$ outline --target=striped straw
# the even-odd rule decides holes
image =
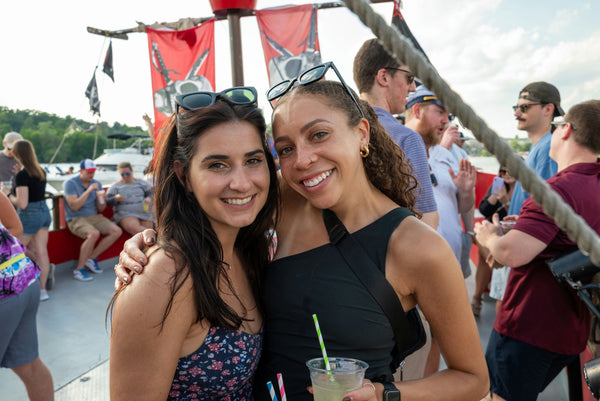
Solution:
[[[281,401],[287,401],[287,400],[284,387],[282,374],[278,372],[277,377],[279,388],[281,399]]]
[[[325,347],[320,328],[316,314],[312,314],[313,318],[318,337],[318,338],[322,352],[323,358],[329,375],[331,378],[331,369],[327,355]]]
[[[278,399],[275,393],[274,388],[271,381],[269,381],[266,383],[269,390],[269,391],[272,401],[278,401]]]

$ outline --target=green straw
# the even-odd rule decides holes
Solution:
[[[318,338],[322,352],[323,357],[326,367],[327,372],[330,377],[332,376],[331,369],[326,351],[320,328],[316,314],[312,314],[313,318],[318,337]]]

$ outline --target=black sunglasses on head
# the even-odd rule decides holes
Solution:
[[[293,79],[283,81],[275,85],[267,91],[266,95],[269,102],[274,109],[274,105],[273,101],[281,97],[291,90],[297,82],[300,85],[307,85],[320,80],[324,77],[329,68],[332,68],[346,91],[350,96],[363,118],[365,117],[363,112],[358,102],[352,92],[335,66],[332,62],[326,62],[326,63],[313,67],[303,72],[297,77]]]
[[[233,104],[240,105],[248,104],[249,105],[257,103],[257,90],[253,87],[233,87],[220,92],[216,92],[200,91],[181,94],[176,96],[175,100],[177,105],[187,110],[196,110],[214,104],[219,97],[226,99]]]

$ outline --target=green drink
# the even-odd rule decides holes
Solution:
[[[316,358],[308,361],[307,365],[309,369],[315,401],[341,401],[348,392],[361,388],[365,372],[369,364],[359,360],[348,358],[329,358],[329,362],[331,369],[330,373],[327,370],[323,358]]]

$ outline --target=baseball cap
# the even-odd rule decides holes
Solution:
[[[432,91],[428,90],[425,86],[421,85],[417,87],[415,92],[411,92],[407,98],[408,102],[407,101],[406,109],[408,109],[417,103],[428,102],[432,103],[436,105],[445,109],[446,108],[439,100]]]
[[[531,83],[524,87],[520,92],[519,98],[531,100],[536,102],[547,103],[552,103],[555,107],[554,112],[554,116],[563,116],[565,113],[560,104],[561,99],[558,89],[553,85],[546,82],[540,81]],[[521,95],[523,92],[527,92],[527,95]]]
[[[81,170],[85,170],[88,172],[93,172],[96,170],[96,166],[94,162],[90,159],[85,159],[80,162],[80,168]]]
[[[12,150],[13,146],[16,141],[23,140],[23,138],[19,133],[15,132],[8,132],[4,137],[4,143],[7,149]]]

